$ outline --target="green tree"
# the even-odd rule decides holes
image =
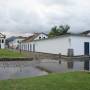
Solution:
[[[60,25],[59,27],[55,26],[51,28],[51,30],[48,35],[49,35],[49,37],[59,36],[67,33],[70,28],[70,26],[66,25]]]

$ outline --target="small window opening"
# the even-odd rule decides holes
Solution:
[[[41,39],[41,37],[38,38]]]

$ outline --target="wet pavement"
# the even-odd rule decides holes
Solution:
[[[0,80],[9,79],[25,78],[26,77],[34,77],[44,75],[48,75],[48,72],[45,71],[56,72],[67,72],[71,71],[69,72],[74,71],[84,71],[84,61],[73,61],[73,63],[70,62],[69,64],[67,61],[63,61],[59,62],[58,60],[54,60],[45,59],[41,60],[27,61],[0,61]],[[39,67],[41,68],[36,68]]]
[[[66,61],[61,61],[61,63],[59,63],[58,59],[57,61],[55,60],[51,60],[43,59],[45,60],[41,60],[37,66],[41,68],[45,69],[52,72],[65,72],[78,71],[84,71],[84,62],[82,61],[75,61],[74,60],[73,65],[70,69],[68,66],[68,62]]]
[[[39,69],[35,67],[36,63],[34,62],[29,61],[25,62],[21,61],[22,62],[18,61],[19,62],[12,61],[8,61],[10,62],[0,62],[0,80],[11,79],[24,78],[28,77],[32,77],[44,75],[48,75],[48,73]]]

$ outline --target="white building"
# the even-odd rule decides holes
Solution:
[[[19,37],[16,37],[12,40],[9,42],[9,47],[14,49],[18,49],[19,48],[19,44],[27,37],[17,36]]]
[[[73,56],[82,55],[90,55],[90,36],[85,34],[65,34],[67,35],[62,35],[58,37],[46,39],[41,39],[43,40],[39,39],[35,39],[33,40],[31,39],[30,41],[30,38],[28,42],[28,39],[25,43],[25,40],[23,44],[22,42],[22,50],[32,51],[39,52],[48,53],[57,54],[61,53],[63,55],[68,55],[69,51],[70,51],[75,55]]]
[[[5,48],[5,42],[6,36],[1,33],[0,34],[0,48],[3,49]]]
[[[35,43],[34,45],[33,41],[38,40],[44,40],[48,38],[48,36],[44,33],[33,33],[35,34],[31,36],[22,41],[21,46],[22,51],[23,50],[30,51],[35,51]]]

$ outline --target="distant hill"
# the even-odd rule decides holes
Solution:
[[[6,40],[10,42],[11,41],[12,41],[17,37],[14,36],[12,36],[6,39]]]
[[[14,36],[12,36],[6,39],[6,44],[7,46],[9,42],[13,41],[16,37]]]

